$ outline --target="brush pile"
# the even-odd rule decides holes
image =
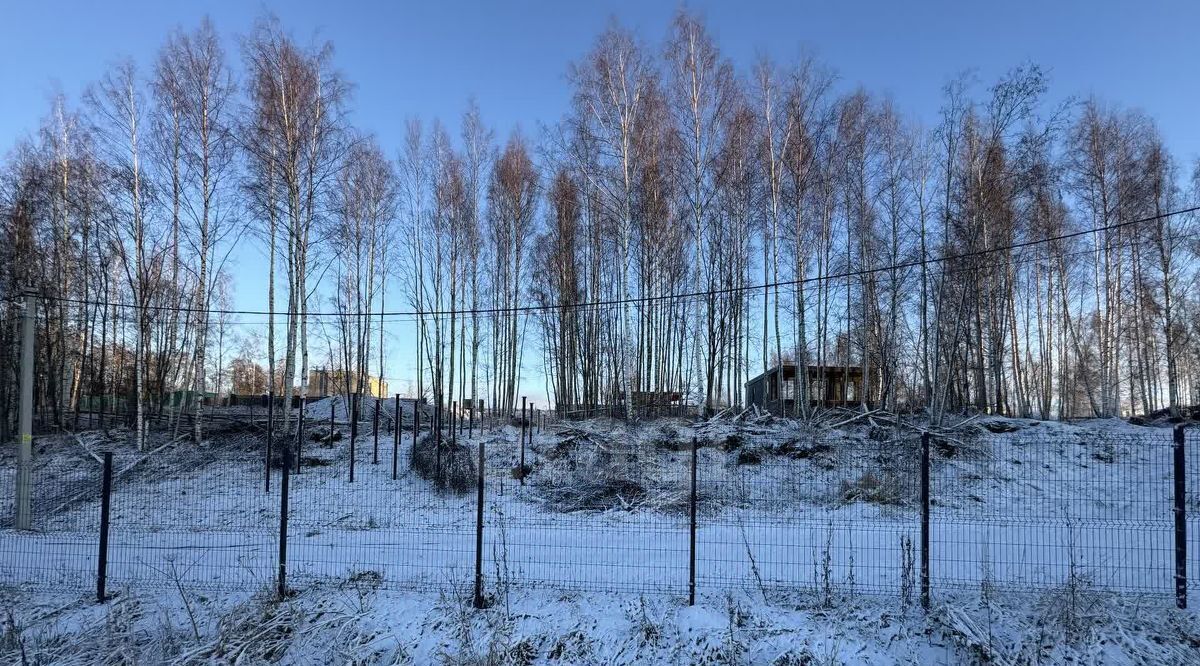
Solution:
[[[528,480],[545,506],[557,512],[649,511],[686,516],[691,503],[691,436],[660,426],[646,428],[631,428],[609,433],[587,428],[572,428],[561,431],[557,440],[540,451],[539,461]],[[726,453],[702,441],[698,453],[698,484],[696,501],[700,512],[711,513],[737,502],[740,489],[730,476],[739,476],[735,467],[726,464]]]

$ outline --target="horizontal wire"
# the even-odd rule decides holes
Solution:
[[[1024,266],[1061,259],[1068,259],[1096,253],[1094,249],[1083,249],[1065,253],[1041,255],[1005,261],[998,261],[988,264],[945,269],[938,273],[937,277],[953,276],[992,269]],[[445,320],[450,315],[443,313],[440,317],[429,313],[421,314],[374,314],[373,323],[417,323],[424,318]],[[330,323],[341,324],[337,320],[351,317],[352,313],[308,313],[304,315],[314,320],[318,326]],[[223,326],[264,326],[270,323],[270,319],[250,320],[216,320],[210,320],[210,327]],[[607,312],[620,307],[621,303],[591,306],[583,303],[576,306],[590,313]],[[815,276],[805,279],[803,283],[832,281],[845,278],[837,276]],[[1119,250],[1131,249],[1140,243],[1134,242],[1108,246],[1108,249]],[[794,294],[801,285],[797,280],[794,284],[780,284],[789,295]],[[136,324],[140,321],[134,316],[115,318],[118,324]],[[75,301],[82,304],[105,305],[100,301]],[[210,314],[232,314],[232,311],[208,310]],[[516,312],[517,317],[543,313],[539,312]],[[468,317],[473,311],[457,311],[453,314]],[[282,311],[275,313],[277,317],[286,317],[287,313]],[[714,294],[724,298],[732,294]],[[110,323],[115,319],[110,317],[106,320]]]
[[[838,280],[940,263],[950,262],[1035,246],[1145,223],[1199,211],[1200,205],[1150,216],[1067,233],[1045,238],[1035,239],[953,255],[915,260],[877,267],[828,275],[688,292],[576,303],[469,309],[362,312],[306,312],[303,316],[311,317],[368,318],[405,316],[414,318],[498,314],[518,314],[593,307],[614,307],[633,304],[716,296],[747,291],[755,291],[822,281]],[[40,294],[41,299],[59,302],[141,310],[243,315],[287,316],[286,312],[254,310],[210,309],[185,306],[148,305],[90,300]],[[17,300],[12,295],[8,300]]]

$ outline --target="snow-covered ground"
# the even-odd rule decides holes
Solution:
[[[535,435],[525,453],[528,470],[520,484],[518,428],[510,425],[475,434],[454,462],[470,466],[467,493],[438,488],[409,467],[414,445],[408,430],[393,438],[390,401],[382,401],[378,449],[368,426],[355,444],[355,482],[349,483],[349,442],[303,441],[304,468],[290,479],[287,569],[289,586],[300,594],[282,610],[249,597],[272,588],[278,566],[281,471],[275,468],[265,489],[263,436],[256,431],[215,432],[206,445],[151,443],[150,452],[133,451],[120,436],[53,437],[37,441],[33,532],[0,532],[0,582],[18,607],[61,601],[77,627],[133,604],[137,637],[167,630],[146,605],[203,605],[211,615],[204,630],[175,622],[176,644],[199,647],[232,628],[217,625],[231,613],[290,614],[288,631],[301,630],[317,607],[367,595],[372,608],[333,622],[355,633],[346,655],[374,654],[385,663],[402,654],[420,664],[439,654],[523,650],[548,660],[573,648],[554,641],[576,641],[584,652],[567,663],[719,660],[731,654],[752,662],[819,663],[889,659],[925,663],[1002,654],[1046,659],[1031,632],[1049,615],[1067,613],[1066,624],[1050,631],[1092,632],[1097,623],[1122,627],[1105,649],[1143,654],[1156,631],[1195,637],[1193,615],[1175,611],[1171,431],[1102,420],[1073,425],[1006,420],[995,434],[974,423],[937,439],[931,471],[930,571],[934,612],[918,611],[919,447],[914,432],[860,419],[835,429],[772,419],[655,422],[635,427],[605,420],[555,425]],[[95,586],[99,509],[99,450],[116,451],[107,585],[121,594],[113,611],[93,609],[79,599]],[[481,614],[463,610],[475,576],[476,501],[473,465],[480,442],[486,446],[483,579],[493,609]],[[1199,586],[1200,439],[1188,433],[1190,577]],[[697,437],[696,608],[688,610],[691,438]],[[32,631],[67,632],[58,617],[13,619],[21,637]],[[323,435],[331,403],[309,405],[310,430]],[[300,644],[330,627],[283,638],[293,659]],[[661,645],[638,640],[646,620],[658,627]],[[11,488],[13,457],[4,454],[0,487]],[[11,526],[11,491],[0,503],[0,525]],[[346,433],[344,405],[332,402],[339,433]],[[1103,649],[1070,653],[1104,659]]]
[[[18,664],[259,664],[770,664],[778,666],[840,664],[1178,664],[1195,663],[1200,649],[1200,623],[1195,612],[1143,607],[1122,597],[1057,591],[1011,599],[973,595],[944,597],[928,612],[879,596],[838,597],[830,604],[803,597],[771,599],[736,593],[700,601],[691,607],[661,596],[521,590],[493,595],[489,609],[473,610],[468,592],[446,583],[440,589],[418,593],[382,589],[374,576],[359,575],[308,586],[281,603],[260,587],[216,594],[192,589],[119,589],[105,605],[77,595],[0,589],[0,662]]]

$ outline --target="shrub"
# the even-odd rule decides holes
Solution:
[[[840,494],[843,501],[849,503],[860,501],[885,505],[898,505],[903,503],[900,480],[893,475],[887,473],[879,475],[869,471],[860,476],[856,481],[842,480],[840,490]]]
[[[473,450],[448,437],[443,437],[439,447],[431,432],[419,436],[415,446],[411,466],[421,477],[433,481],[437,487],[451,490],[458,493],[465,493],[475,488],[477,480],[477,470]]]
[[[744,449],[739,451],[736,460],[738,465],[756,465],[762,462],[761,452],[749,449]]]
[[[308,436],[309,440],[329,446],[334,442],[342,440],[343,436],[341,432],[336,430],[331,432],[329,428],[325,427],[320,427],[310,430]]]

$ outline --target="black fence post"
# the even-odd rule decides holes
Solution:
[[[696,577],[696,540],[697,518],[697,488],[698,454],[697,440],[694,435],[692,442],[691,453],[691,463],[689,509],[689,606],[695,605]]]
[[[520,485],[524,486],[525,466],[525,453],[528,419],[527,420],[526,397],[522,396],[521,436],[519,459],[519,468],[520,472],[519,479]]]
[[[295,469],[296,473],[300,473],[302,466],[302,445],[304,438],[304,425],[305,411],[307,403],[307,396],[303,396],[300,401],[299,415],[297,423],[296,453],[295,456]]]
[[[442,479],[442,433],[445,417],[441,393],[439,392],[434,408],[435,414],[431,427],[436,430],[435,441],[435,485],[440,486]]]
[[[477,490],[476,532],[474,598],[474,608],[479,609],[484,609],[482,568],[483,564],[483,526],[484,504],[485,454],[485,444],[481,441],[479,445],[478,457]]]
[[[380,406],[380,402],[377,397],[374,404],[373,429],[373,457],[372,464],[379,464],[379,459],[378,455],[379,449],[379,428]]]
[[[930,536],[930,437],[929,433],[923,433],[921,437],[920,469],[920,491],[921,513],[920,538],[920,571],[921,601],[922,607],[927,611],[930,607],[930,573],[929,558]]]
[[[284,450],[280,490],[281,490],[279,536],[278,552],[277,595],[280,600],[286,599],[286,555],[289,496],[290,456],[285,443]]]
[[[350,431],[349,464],[349,482],[353,483],[355,479],[355,462],[358,413],[357,412],[358,406],[357,393],[350,395],[350,407],[349,411]]]
[[[270,492],[270,466],[273,442],[273,430],[274,420],[273,416],[274,408],[274,401],[273,396],[269,392],[268,397],[268,407],[267,442],[266,440],[264,467],[265,491]]]
[[[1185,463],[1184,430],[1182,424],[1177,424],[1174,430],[1173,462],[1174,472],[1174,518],[1175,558],[1175,590],[1177,607],[1184,610],[1187,606],[1187,552]]]
[[[97,572],[97,601],[101,603],[106,600],[106,582],[109,526],[110,522],[110,512],[113,452],[104,452],[103,457],[103,469],[101,493],[100,524]]]
[[[401,416],[401,411],[400,394],[395,394],[394,399],[394,404],[393,435],[392,480],[396,480],[398,475],[398,449],[401,437],[401,427],[402,423]]]
[[[414,464],[416,453],[417,441],[419,434],[420,423],[418,399],[414,399],[414,416],[412,442],[410,457],[410,466]]]

